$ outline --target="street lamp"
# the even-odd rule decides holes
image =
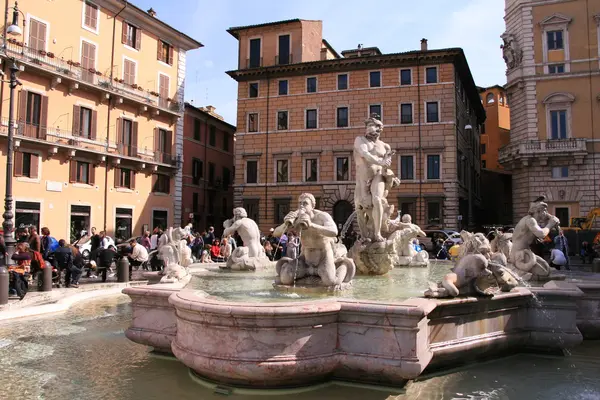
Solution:
[[[6,182],[5,203],[5,211],[2,216],[3,220],[2,226],[6,253],[0,271],[0,304],[6,304],[8,301],[8,279],[7,266],[13,265],[12,255],[14,254],[16,242],[14,236],[14,222],[12,188],[13,160],[14,144],[14,90],[19,83],[16,75],[19,69],[14,58],[11,57],[9,86],[10,90],[9,99],[9,111],[8,130],[7,153]],[[7,29],[7,33],[16,36],[21,35],[21,29],[18,25],[18,18],[19,11],[15,2],[12,24]]]

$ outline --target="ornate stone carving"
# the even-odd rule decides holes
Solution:
[[[508,70],[511,70],[519,66],[522,62],[523,52],[518,43],[515,36],[512,34],[504,32],[501,36],[503,43],[500,47],[503,53],[503,57],[506,64]]]
[[[238,233],[243,242],[244,246],[239,246],[233,251],[224,268],[235,270],[253,271],[259,268],[268,266],[271,262],[267,257],[263,248],[260,242],[260,231],[255,221],[247,217],[247,213],[244,208],[238,207],[233,210],[234,217],[223,222],[224,231],[222,235],[227,236],[236,232]]]
[[[176,228],[170,227],[161,237],[158,244],[158,255],[164,264],[164,270],[158,274],[163,276],[160,281],[162,283],[172,283],[177,282],[188,276],[189,273],[187,267],[192,263],[191,250],[187,245],[185,238],[189,235],[183,228]]]

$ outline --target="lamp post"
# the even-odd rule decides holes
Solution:
[[[6,304],[8,301],[8,279],[7,266],[13,265],[12,256],[14,254],[16,241],[14,237],[14,219],[13,208],[12,185],[13,163],[14,139],[14,90],[19,83],[16,75],[19,69],[14,58],[11,57],[9,86],[10,90],[9,99],[9,110],[6,171],[5,206],[5,211],[2,216],[3,220],[2,224],[4,241],[6,252],[5,257],[0,268],[0,304]],[[15,36],[21,35],[22,31],[18,24],[18,19],[19,11],[15,2],[12,24],[6,28],[6,33]]]

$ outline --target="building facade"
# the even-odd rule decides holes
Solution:
[[[7,77],[14,59],[20,70],[14,100],[15,141],[13,190],[16,230],[31,225],[48,227],[57,239],[74,240],[78,231],[95,227],[119,239],[125,239],[156,226],[166,227],[181,220],[181,158],[183,143],[183,98],[186,51],[198,48],[201,44],[157,19],[152,9],[146,12],[123,0],[67,0],[60,2],[22,0],[17,3],[25,18],[24,25],[20,14],[22,36],[4,36],[2,43],[2,68]],[[0,141],[1,145],[0,174],[5,177],[10,94],[8,85],[3,83],[0,89],[2,99]],[[14,7],[14,1],[3,1],[4,7]]]
[[[511,106],[511,143],[500,150],[499,161],[513,173],[513,199],[515,220],[527,212],[529,202],[541,194],[545,195],[551,212],[560,218],[562,226],[568,226],[570,217],[584,216],[598,206],[599,185],[600,115],[600,2],[588,0],[506,0],[506,30],[502,37],[504,41],[503,52],[507,65],[507,85],[508,99]]]
[[[344,51],[341,57],[322,36],[322,21],[292,20],[228,29],[239,42],[239,62],[237,70],[228,72],[238,83],[238,107],[234,201],[236,206],[243,206],[264,232],[281,222],[287,211],[296,207],[297,196],[303,192],[314,193],[320,209],[331,212],[339,228],[353,211],[355,166],[352,157],[354,139],[365,132],[364,120],[372,113],[379,114],[385,127],[381,137],[397,152],[392,167],[402,181],[400,187],[392,190],[388,197],[402,212],[411,214],[415,222],[426,228],[456,228],[473,222],[474,211],[479,205],[479,127],[486,117],[462,49],[428,50],[424,39],[420,50],[394,54],[383,54],[375,47]]]
[[[211,226],[215,227],[217,233],[222,232],[222,222],[232,216],[233,202],[234,144],[236,128],[224,121],[222,117],[216,113],[213,106],[196,107],[191,104],[185,103],[184,136],[183,196],[184,222],[192,222],[195,228],[201,231]]]
[[[497,85],[486,88],[479,88],[481,100],[486,112],[486,120],[482,128],[480,137],[481,141],[481,168],[497,172],[505,170],[498,160],[498,153],[500,148],[509,144],[510,140],[510,111],[506,96],[505,90],[502,86]]]

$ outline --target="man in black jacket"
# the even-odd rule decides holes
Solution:
[[[101,249],[98,254],[98,260],[99,262],[98,267],[100,271],[101,269],[102,275],[102,282],[105,282],[107,278],[107,274],[111,267],[111,266],[117,255],[116,250],[114,246],[110,245],[107,249]]]
[[[64,270],[64,283],[65,287],[78,287],[77,284],[81,271],[73,266],[73,254],[71,248],[66,246],[66,243],[64,239],[59,239],[59,246],[54,253],[54,265],[59,271],[60,276],[59,285],[62,280],[63,272]]]

